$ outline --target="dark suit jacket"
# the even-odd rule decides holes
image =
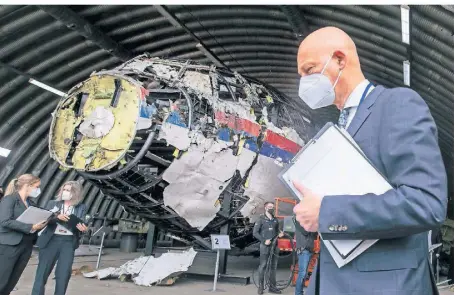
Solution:
[[[428,107],[422,98],[413,90],[406,88],[387,89],[378,85],[360,105],[347,131],[354,139],[373,164],[388,180],[394,188],[381,195],[368,194],[362,195],[325,196],[322,201],[319,217],[319,231],[323,239],[333,240],[352,239],[381,239],[377,243],[347,265],[338,268],[322,242],[319,264],[320,295],[425,295],[438,294],[433,275],[430,270],[428,247],[428,231],[441,226],[445,219],[447,207],[447,176],[438,144],[437,129]],[[312,276],[307,295],[315,295],[316,276]]]
[[[317,237],[317,233],[309,232],[304,229],[298,222],[294,222],[296,227],[295,234],[296,247],[299,254],[299,249],[314,252],[314,244],[315,240]]]
[[[0,244],[7,245],[17,245],[21,242],[24,235],[37,235],[30,233],[33,225],[24,223],[16,220],[26,209],[26,207],[22,201],[20,196],[17,192],[13,194],[8,196],[3,197],[0,203]],[[29,199],[30,206],[34,206],[36,205],[33,201]]]
[[[54,234],[55,230],[57,226],[57,219],[55,215],[54,218],[51,218],[47,226],[43,231],[38,238],[37,245],[40,248],[45,248],[51,239]],[[86,205],[81,203],[75,207],[74,214],[79,218],[83,219],[86,213]],[[56,206],[59,208],[63,208],[63,202],[61,201],[50,200],[46,205],[46,209],[51,210]],[[79,245],[80,232],[77,229],[73,234],[73,243],[74,249],[78,249]]]

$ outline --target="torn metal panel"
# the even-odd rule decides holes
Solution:
[[[179,159],[175,159],[169,167],[165,171],[163,174],[163,180],[164,180],[170,183],[177,182],[180,176],[187,171],[195,171],[199,165],[203,158],[204,154],[202,150],[196,149],[192,149],[183,154]]]
[[[130,275],[136,285],[145,286],[150,286],[161,283],[164,280],[170,277],[176,276],[187,271],[192,264],[197,253],[192,247],[188,251],[176,252],[175,251],[162,254],[160,257],[156,258],[152,256],[143,256],[128,262],[117,268],[111,267],[83,274],[84,277],[89,278],[107,279],[110,278],[119,278],[125,275]]]
[[[219,110],[215,112],[215,120],[219,126],[226,126],[234,131],[238,134],[242,134],[247,136],[251,136],[258,137],[261,131],[261,126],[254,121],[243,118],[235,113],[233,114],[227,113]]]
[[[171,123],[166,122],[161,126],[160,133],[158,139],[165,139],[167,143],[175,147],[180,150],[185,150],[189,148],[191,141],[189,135],[189,129],[184,127],[179,126]]]
[[[224,183],[208,176],[207,176],[194,172],[193,173],[181,174],[177,182],[171,183],[166,187],[163,193],[164,204],[172,209],[189,223],[193,227],[203,230],[208,223],[213,219],[220,208],[219,202],[217,202],[220,195],[228,183]]]
[[[275,198],[280,197],[285,197],[289,195],[288,189],[279,181],[277,181],[278,175],[282,169],[282,164],[278,163],[272,158],[261,155],[259,155],[256,165],[253,168],[250,175],[249,184],[244,193],[245,196],[249,196],[250,200],[246,204],[242,213],[243,216],[252,218],[254,221],[259,214],[263,213],[262,208],[265,202],[269,201],[274,202]],[[292,215],[292,212],[288,213]]]
[[[224,182],[232,178],[237,168],[238,164],[238,157],[234,156],[231,149],[227,149],[219,152],[208,153],[205,155],[198,168],[198,172],[202,174],[213,178],[219,181]]]
[[[152,127],[153,121],[154,116],[156,115],[158,111],[156,106],[154,105],[150,105],[145,102],[144,99],[141,103],[140,112],[140,116],[138,119],[136,130],[141,130],[148,129]]]
[[[105,108],[101,106],[97,106],[87,117],[81,124],[78,131],[88,138],[99,138],[107,135],[114,125],[115,118],[111,110]]]
[[[173,162],[163,175],[163,179],[169,182],[163,193],[164,203],[175,211],[182,217],[192,226],[202,230],[216,215],[220,208],[219,197],[229,183],[235,172],[238,168],[240,158],[233,155],[231,149],[221,149],[223,145],[213,140],[203,140],[202,135],[199,142],[203,141],[206,144],[194,145],[192,149],[183,154],[181,158]],[[245,157],[240,164],[243,171],[245,164]],[[251,157],[250,167],[254,158]]]
[[[191,247],[190,251],[185,252],[181,253],[165,253],[161,256],[154,259],[156,261],[148,261],[148,262],[138,276],[133,279],[136,284],[142,286],[150,286],[156,282],[160,282],[165,279],[171,276],[177,275],[183,272],[186,272],[193,263],[195,257],[197,253]]]
[[[264,107],[262,111],[263,117],[268,130],[273,131],[273,132],[283,136],[288,139],[294,142],[300,146],[304,146],[305,144],[304,140],[303,140],[295,130],[295,129],[291,127],[285,126],[281,128],[276,127],[273,123],[268,121],[268,112],[266,107]]]
[[[113,277],[118,277],[122,274],[117,275],[120,271],[117,269],[113,267],[108,267],[110,268],[103,269],[96,271],[82,274],[87,278],[92,278],[105,279]]]
[[[282,133],[278,133],[280,134],[301,146],[301,147],[305,145],[305,143],[303,139],[301,139],[299,135],[296,131],[296,130],[290,127],[288,127],[284,126],[286,127],[281,128]]]
[[[255,223],[258,219],[260,214],[264,213],[264,212],[263,208],[266,201],[264,200],[262,195],[261,194],[251,190],[248,193],[248,197],[249,199],[239,212],[243,215],[242,216],[248,217],[251,223]]]
[[[256,153],[246,149],[243,149],[238,157],[239,157],[237,166],[237,170],[239,171],[241,176],[243,177],[245,176],[247,171],[251,168],[252,164],[252,163],[256,157]]]
[[[210,76],[206,74],[201,73],[194,71],[187,71],[183,77],[182,81],[184,85],[190,88],[194,88],[200,91],[201,95],[204,96],[212,96],[213,92],[211,86]]]

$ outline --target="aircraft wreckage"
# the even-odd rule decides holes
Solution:
[[[115,68],[92,73],[88,79],[72,88],[60,102],[53,114],[49,141],[50,155],[65,169],[74,169],[86,179],[100,188],[105,195],[113,197],[129,212],[148,220],[177,238],[208,247],[210,233],[219,233],[221,228],[230,235],[233,247],[243,248],[255,241],[252,235],[253,223],[262,211],[264,202],[290,195],[277,177],[284,164],[288,163],[304,144],[311,127],[307,118],[303,117],[296,106],[272,88],[258,81],[227,70],[185,61],[152,58],[143,54]]]

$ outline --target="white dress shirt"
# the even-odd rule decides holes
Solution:
[[[347,130],[355,115],[361,99],[364,92],[366,88],[370,82],[366,79],[356,86],[356,87],[350,95],[347,100],[345,104],[344,108],[350,107],[348,119],[347,118],[346,130]],[[372,85],[369,89],[367,95],[366,93],[367,97],[375,87]]]

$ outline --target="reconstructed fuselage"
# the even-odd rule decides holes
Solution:
[[[284,164],[288,163],[304,144],[310,125],[291,102],[286,102],[278,92],[252,79],[212,66],[200,65],[187,61],[165,60],[141,55],[113,69],[93,73],[89,79],[72,88],[59,104],[53,114],[49,145],[51,156],[65,169],[75,169],[86,179],[102,189],[103,193],[118,200],[126,210],[148,220],[177,236],[207,247],[209,234],[216,233],[224,226],[234,245],[243,248],[253,241],[251,234],[253,223],[261,212],[264,202],[290,195],[277,177]]]

